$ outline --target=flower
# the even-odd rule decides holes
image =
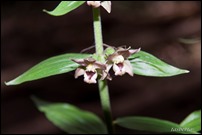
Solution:
[[[103,2],[99,1],[87,1],[87,5],[91,6],[95,8],[97,8],[101,6],[109,13],[111,12],[111,1],[101,1]]]
[[[121,76],[125,74],[126,73],[127,73],[131,76],[133,76],[133,73],[132,66],[129,60],[128,59],[129,56],[140,51],[140,47],[139,49],[130,49],[130,47],[127,49],[125,49],[120,47],[118,48],[117,48],[115,52],[107,57],[107,70],[108,72],[113,65],[113,72],[114,70],[116,77],[117,75]]]
[[[100,7],[101,3],[101,1],[87,1],[87,5],[92,6],[95,8],[96,8]]]
[[[104,80],[105,78],[110,79],[111,79],[111,78],[107,72],[105,71],[106,69],[106,65],[95,60],[96,59],[91,58],[88,58],[84,59],[73,59],[71,60],[79,64],[80,66],[76,69],[75,74],[75,78],[77,78],[82,75],[84,75],[84,80],[85,82],[90,84],[94,83],[98,83],[97,82],[96,80],[98,76],[101,76],[101,80]]]

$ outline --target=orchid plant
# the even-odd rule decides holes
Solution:
[[[132,77],[134,74],[146,76],[161,77],[165,77],[188,73],[188,70],[180,69],[170,65],[162,61],[156,57],[144,51],[139,48],[135,49],[123,47],[116,47],[104,44],[102,37],[100,7],[104,8],[109,13],[111,13],[111,1],[61,1],[57,7],[52,11],[42,10],[45,12],[53,16],[62,16],[77,8],[85,3],[88,6],[92,7],[95,45],[96,52],[94,54],[78,53],[68,53],[53,57],[43,61],[30,69],[18,77],[6,83],[6,85],[17,85],[29,81],[37,80],[42,78],[65,73],[75,70],[75,78],[83,76],[85,82],[89,84],[94,84],[98,83],[100,98],[105,120],[105,123],[96,115],[90,112],[82,110],[77,107],[67,103],[53,103],[44,101],[34,96],[32,98],[39,110],[44,113],[51,122],[65,132],[72,134],[111,134],[115,133],[115,126],[119,126],[130,129],[137,130],[142,130],[152,132],[163,132],[167,133],[171,132],[178,133],[198,133],[201,129],[200,123],[201,111],[199,110],[192,113],[179,124],[170,121],[147,117],[137,116],[130,116],[118,118],[113,121],[112,117],[109,94],[108,89],[107,80],[113,80],[109,72],[110,70],[114,71],[115,76],[122,76],[127,73]]]

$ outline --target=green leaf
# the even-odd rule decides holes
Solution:
[[[66,73],[76,69],[78,66],[79,65],[71,60],[71,59],[75,59],[86,58],[92,56],[89,54],[69,53],[67,54],[65,54],[53,57],[50,58],[41,62],[30,69],[18,77],[4,84],[9,85],[15,85],[23,83],[29,81],[31,81],[54,75]]]
[[[130,116],[132,117],[128,117],[118,118],[114,123],[122,127],[128,128],[129,129],[138,130],[154,132],[167,133],[177,133],[186,134],[195,133],[197,132],[187,131],[187,130],[182,128],[181,126],[176,123],[171,122],[166,120],[157,119],[155,118],[135,116]]]
[[[200,131],[201,129],[201,110],[197,110],[199,111],[195,111],[193,112],[184,119],[180,124],[182,127],[189,128],[193,130],[191,131]]]
[[[32,98],[32,99],[35,103],[37,107],[40,111],[44,113],[48,120],[50,120],[54,125],[58,127],[62,130],[68,133],[73,134],[106,134],[107,132],[105,124],[101,121],[99,117],[98,117],[94,114],[93,113],[82,110],[70,104],[64,103],[55,103],[47,102],[35,97],[35,96],[30,97]]]
[[[43,11],[53,16],[59,16],[64,15],[77,8],[83,4],[84,4],[85,1],[61,1],[59,5],[52,11],[48,11],[44,9]]]
[[[185,73],[189,73],[189,71],[187,70],[177,68],[168,64],[164,62],[152,55],[146,52],[142,51],[139,52],[134,54],[129,57],[129,59],[132,65],[134,74],[146,76],[161,77],[165,77],[172,76]]]

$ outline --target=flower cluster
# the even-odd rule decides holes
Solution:
[[[114,71],[116,76],[121,76],[127,73],[131,76],[133,76],[133,71],[132,66],[129,60],[128,59],[129,56],[140,51],[140,47],[139,49],[129,49],[131,48],[126,49],[119,47],[114,50],[114,52],[108,55],[107,55],[105,64],[95,60],[96,59],[91,58],[81,59],[72,59],[72,60],[80,65],[76,70],[75,73],[75,78],[77,78],[82,75],[84,75],[84,80],[85,82],[90,84],[93,83],[97,83],[96,79],[98,78],[101,80],[107,79],[111,80],[112,79],[110,76],[109,72],[112,67],[113,67],[113,71]]]

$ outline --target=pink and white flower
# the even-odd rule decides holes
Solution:
[[[96,78],[97,80],[98,76],[102,77],[99,79],[104,80],[106,78],[110,79],[110,78],[109,74],[105,71],[106,69],[106,65],[95,60],[96,59],[91,58],[88,58],[84,59],[72,59],[72,60],[80,65],[76,70],[75,73],[75,78],[77,78],[82,75],[84,75],[84,80],[85,82],[90,84],[95,83],[97,83]]]
[[[119,48],[112,54],[108,56],[107,61],[107,70],[108,72],[113,65],[113,71],[114,71],[116,76],[121,76],[125,74],[126,73],[127,73],[131,76],[133,76],[133,71],[132,66],[129,60],[128,59],[129,56],[140,51],[140,47],[139,49],[129,49],[131,48],[126,49],[119,47],[121,48]]]

